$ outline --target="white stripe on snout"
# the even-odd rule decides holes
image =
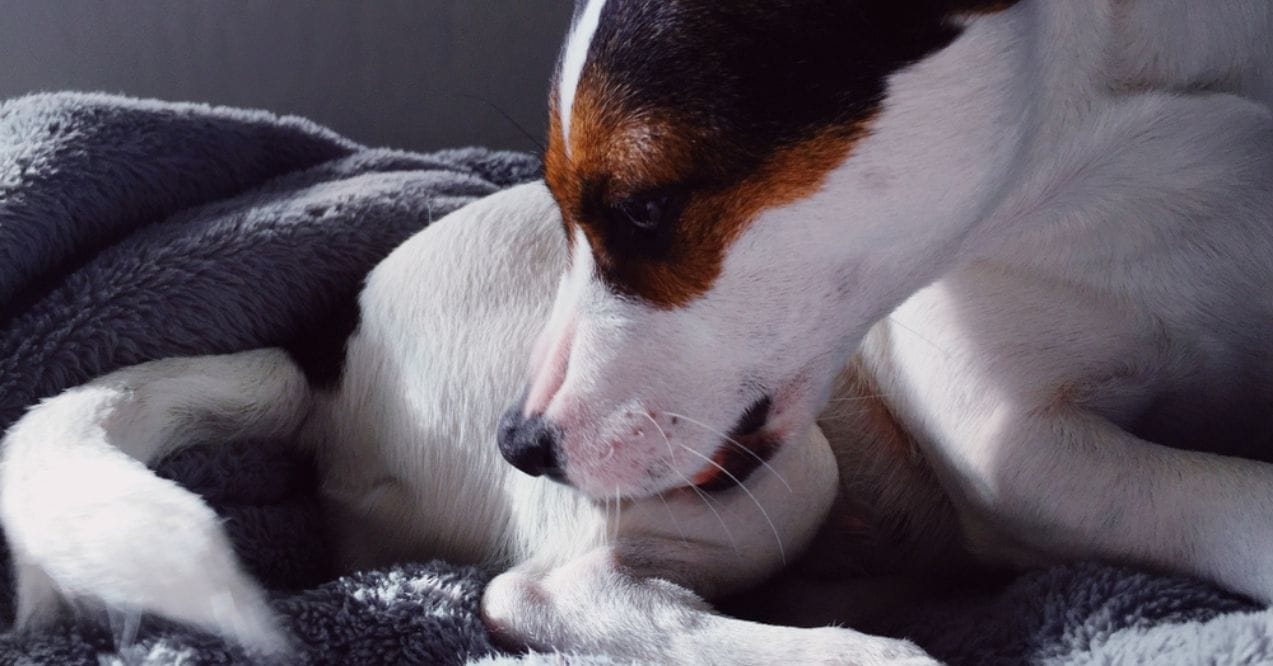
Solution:
[[[578,314],[583,308],[590,280],[595,271],[595,263],[583,232],[577,228],[574,233],[574,248],[571,266],[560,282],[551,317],[537,344],[537,350],[533,359],[528,393],[523,409],[524,416],[528,417],[547,413],[565,381],[577,329]]]
[[[570,155],[570,140],[571,120],[576,94],[591,43],[598,27],[602,10],[606,0],[589,0],[584,11],[569,37],[567,48],[562,63],[558,107],[561,118],[561,126],[566,154]]]

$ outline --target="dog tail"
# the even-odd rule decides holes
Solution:
[[[0,449],[0,519],[12,554],[17,592],[16,629],[31,629],[54,621],[65,599],[100,604],[134,618],[142,612],[153,613],[231,638],[250,649],[276,653],[288,647],[262,590],[242,571],[216,514],[196,495],[152,473],[148,465],[180,447],[239,438],[287,437],[296,434],[310,406],[309,385],[294,363],[281,350],[263,350],[229,356],[163,360],[122,370],[38,404],[9,430]]]

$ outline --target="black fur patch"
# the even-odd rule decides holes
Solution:
[[[838,126],[849,131],[876,111],[886,95],[887,76],[949,45],[961,32],[951,18],[958,14],[999,11],[1017,0],[607,0],[580,82],[582,86],[593,76],[603,78],[608,93],[630,112],[645,109],[669,110],[710,135],[696,159],[694,189],[734,184],[777,150]]]

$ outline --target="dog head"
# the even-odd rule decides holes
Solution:
[[[654,494],[675,486],[723,487],[740,482],[784,441],[802,435],[825,401],[832,381],[868,327],[930,278],[946,247],[958,241],[976,205],[969,193],[987,178],[961,162],[982,158],[981,117],[976,127],[941,127],[941,91],[920,93],[896,77],[956,43],[971,14],[995,11],[1010,3],[967,0],[721,2],[717,0],[589,0],[580,5],[562,57],[553,95],[545,178],[561,209],[571,256],[551,318],[532,355],[527,393],[501,426],[500,445],[506,457],[523,470],[563,478],[593,496]],[[951,76],[942,62],[924,77]]]

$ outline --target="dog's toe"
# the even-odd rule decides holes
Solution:
[[[481,607],[482,620],[497,643],[512,649],[542,648],[542,636],[535,636],[539,633],[533,626],[537,618],[542,618],[549,603],[544,590],[538,581],[526,574],[514,571],[500,575],[490,582],[483,596]]]

